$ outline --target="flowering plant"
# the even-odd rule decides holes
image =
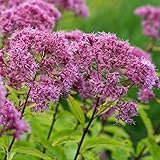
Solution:
[[[130,140],[122,136],[120,141],[104,136],[104,124],[110,117],[114,118],[114,124],[135,124],[134,118],[138,113],[138,100],[145,103],[154,98],[153,88],[160,88],[159,78],[156,72],[156,68],[151,59],[150,55],[139,48],[131,46],[128,41],[124,41],[120,39],[114,34],[102,32],[94,33],[86,33],[79,30],[75,30],[70,32],[64,31],[56,31],[64,10],[69,10],[74,12],[76,16],[80,16],[85,17],[89,15],[88,9],[84,0],[30,0],[23,1],[19,0],[5,0],[0,2],[1,6],[0,19],[0,30],[2,37],[2,46],[0,54],[0,135],[2,138],[2,146],[4,150],[1,157],[5,160],[10,159],[18,159],[17,153],[25,154],[47,160],[54,159],[75,159],[87,157],[95,144],[110,144],[120,147],[128,154],[133,152]],[[138,89],[138,97],[129,98],[128,94],[131,89]],[[103,127],[94,133],[93,128],[95,122]],[[94,140],[88,137],[90,130],[92,135],[101,136]],[[6,144],[3,137],[7,137],[9,142]],[[17,145],[24,140],[24,145]],[[45,132],[42,136],[37,132]],[[51,122],[49,121],[48,117],[52,117]],[[97,151],[103,151],[100,147]],[[45,119],[44,123],[40,123]]]

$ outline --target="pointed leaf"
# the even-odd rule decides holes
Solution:
[[[142,104],[139,108],[139,113],[147,130],[149,136],[152,136],[154,131],[153,132],[153,128],[152,123],[147,114],[144,110]]]
[[[21,153],[33,156],[44,159],[45,160],[53,160],[53,159],[39,151],[39,150],[31,148],[25,147],[17,147],[19,148],[15,148],[14,151],[15,152]]]
[[[84,125],[85,121],[85,119],[83,111],[81,108],[79,103],[71,96],[68,97],[68,102],[71,110],[72,112],[81,124]]]
[[[154,160],[159,160],[160,158],[160,146],[158,146],[154,139],[152,138],[154,137],[149,137],[148,140],[148,145],[147,143],[149,150],[149,151],[151,154]]]

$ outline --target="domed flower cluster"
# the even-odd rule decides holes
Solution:
[[[23,120],[21,118],[21,113],[13,106],[11,102],[6,99],[6,91],[3,84],[1,78],[0,80],[0,135],[3,135],[4,132],[8,132],[9,134],[13,134],[13,135],[15,138],[19,138],[22,133],[27,132],[29,128],[28,127],[27,123]]]
[[[14,107],[10,101],[6,100],[6,101],[3,107],[1,108],[0,109],[0,128],[2,125],[1,132],[0,134],[4,134],[2,133],[7,132],[12,135],[16,138],[19,138],[21,134],[28,131],[29,130],[28,125],[25,121],[21,119],[21,112],[20,112]]]
[[[131,46],[128,42],[119,40],[115,35],[111,34],[104,33],[92,34],[86,34],[80,33],[78,35],[76,30],[76,36],[73,36],[73,33],[67,34],[66,38],[70,41],[71,47],[74,57],[74,61],[79,69],[79,80],[75,85],[76,90],[78,91],[83,98],[94,98],[100,94],[101,96],[100,102],[102,103],[105,102],[106,98],[109,98],[110,102],[112,102],[118,99],[120,100],[128,91],[131,86],[136,86],[142,90],[146,89],[151,91],[154,86],[159,86],[159,79],[156,74],[155,67],[151,62],[148,57],[147,53],[144,52]],[[134,122],[131,120],[137,112],[126,112],[120,111],[120,105],[117,105],[115,110],[118,110],[120,115],[116,117],[128,123]],[[127,103],[127,108],[128,108],[133,106],[131,103]],[[74,37],[79,36],[79,41]],[[130,113],[132,115],[126,115]],[[136,105],[133,107],[136,108]]]
[[[75,14],[79,16],[86,17],[89,15],[88,9],[86,5],[85,0],[47,0],[47,1],[55,4],[59,6],[60,7],[62,7],[72,11],[76,13]]]
[[[30,94],[30,99],[37,104],[36,109],[38,105],[41,111],[47,105],[48,101],[53,100],[57,101],[61,95],[64,95],[70,90],[77,79],[78,75],[77,66],[73,65],[73,61],[72,54],[69,47],[68,42],[65,38],[64,34],[60,32],[56,32],[52,33],[42,31],[29,28],[26,28],[20,32],[15,33],[11,38],[9,47],[8,56],[8,66],[4,65],[4,69],[5,73],[4,74],[10,85],[14,87],[20,87],[26,85],[32,88]]]
[[[160,37],[159,31],[160,29],[160,9],[159,7],[155,7],[151,6],[147,5],[149,6],[144,6],[140,7],[135,10],[135,14],[141,17],[142,19],[142,23],[144,34],[151,37],[155,39],[159,39]]]
[[[73,62],[72,53],[70,49],[70,46],[63,32],[51,33],[52,29],[59,20],[61,16],[60,11],[55,7],[59,7],[61,10],[66,8],[66,9],[74,11],[78,16],[88,16],[88,9],[84,0],[76,1],[78,0],[64,1],[32,0],[0,0],[0,32],[3,36],[3,48],[0,52],[0,74],[5,82],[5,84],[16,89],[22,88],[27,85],[29,91],[28,93],[29,99],[23,104],[25,108],[29,102],[35,105],[32,109],[34,111],[44,111],[48,106],[49,101],[58,101],[62,95],[63,96],[69,93],[74,84],[78,78],[78,67]],[[28,126],[22,119],[22,113],[16,109],[6,96],[6,91],[0,78],[0,135],[6,132],[11,134],[18,138],[24,132],[28,131]]]
[[[4,34],[10,34],[17,30],[24,29],[22,28],[29,27],[36,28],[42,30],[46,30],[51,31],[55,24],[59,19],[61,17],[61,13],[52,5],[42,0],[36,0],[30,1],[30,0],[23,3],[20,3],[20,5],[15,6],[5,10],[1,13],[0,18],[0,32]]]
[[[117,101],[116,105],[112,106],[112,114],[118,111],[117,120],[122,120],[130,124],[134,122],[133,118],[137,113],[137,108],[135,102],[126,102],[122,100],[132,86],[139,87],[140,91],[148,90],[152,91],[153,86],[159,86],[159,80],[156,74],[154,66],[149,59],[144,56],[144,52],[140,54],[141,50],[138,49],[138,51],[127,42],[119,39],[113,34],[102,33],[92,34],[87,34],[79,31],[67,32],[55,32],[51,33],[46,31],[42,31],[37,29],[26,28],[15,33],[11,36],[9,45],[7,49],[7,53],[1,53],[1,73],[6,81],[7,85],[17,88],[21,88],[25,85],[30,88],[29,97],[29,101],[34,104],[33,111],[43,111],[47,108],[50,101],[58,101],[61,96],[65,96],[70,93],[71,90],[78,92],[83,99],[89,98],[93,100],[100,94],[100,105],[104,103],[107,98],[110,103]],[[139,96],[144,102],[144,98],[150,98],[150,96],[143,97],[140,93]]]
[[[141,58],[144,58],[150,60],[151,60],[151,58],[150,54],[141,49],[137,47],[134,47],[132,54],[135,54],[133,55],[137,56]]]

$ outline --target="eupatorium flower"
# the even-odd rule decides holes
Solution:
[[[25,2],[18,5],[5,10],[0,16],[0,32],[4,34],[10,34],[16,30],[18,30],[22,29],[26,27],[31,27],[36,28],[42,30],[46,30],[51,31],[57,21],[59,20],[60,16],[61,16],[59,11],[52,5],[42,0],[32,0],[34,1],[29,0]]]
[[[143,90],[143,88],[139,90],[138,96],[139,100],[140,100],[145,103],[149,102],[149,101],[154,99],[155,96],[152,90],[147,88],[144,88]]]
[[[27,132],[29,128],[28,127],[27,123],[23,120],[21,118],[21,113],[14,107],[10,101],[6,100],[3,107],[0,107],[0,126],[1,130],[0,134],[8,133],[10,134],[14,134],[12,135],[16,138],[19,138],[22,133]]]
[[[101,104],[105,102],[106,98],[107,98],[112,102],[121,98],[127,93],[130,87],[135,86],[142,88],[147,88],[151,89],[155,86],[158,86],[159,80],[157,76],[155,71],[155,67],[149,59],[145,59],[145,57],[141,55],[137,55],[136,51],[128,42],[119,40],[116,36],[112,34],[102,33],[96,34],[82,34],[78,40],[69,38],[69,40],[76,64],[79,69],[79,81],[75,84],[75,88],[80,94],[84,98],[94,98],[100,94],[101,98],[100,100]],[[130,119],[124,118],[120,118],[128,123],[134,122],[132,121],[133,116],[130,117]],[[126,105],[127,107],[131,105],[131,102]],[[123,112],[123,107],[121,108],[118,109],[122,109],[121,112]]]
[[[98,33],[100,34],[84,34],[80,40],[78,41],[74,41],[75,46],[73,51],[74,55],[75,61],[77,64],[81,73],[81,76],[86,80],[90,79],[91,75],[93,71],[97,70],[97,76],[99,81],[104,83],[106,87],[109,84],[114,84],[114,86],[118,83],[121,87],[121,79],[124,78],[127,80],[129,80],[134,84],[140,86],[152,88],[152,86],[156,85],[159,80],[156,74],[155,70],[155,66],[148,60],[142,57],[137,56],[132,53],[136,50],[128,44],[130,43],[123,41],[119,40],[115,35],[103,33]],[[107,80],[107,77],[108,79],[111,74],[113,79]],[[91,78],[91,79],[94,80],[91,82],[96,81]]]
[[[133,86],[145,89],[151,89],[159,84],[159,79],[156,74],[155,67],[150,60],[141,55],[137,55],[137,51],[126,41],[122,41],[112,34],[103,33],[93,34],[87,34],[77,31],[69,33],[63,32],[51,33],[30,28],[26,28],[20,32],[15,33],[11,38],[11,40],[7,57],[7,66],[5,77],[9,83],[9,85],[16,87],[20,87],[24,85],[31,87],[30,98],[31,102],[35,103],[35,107],[33,110],[37,111],[38,110],[42,111],[48,107],[48,102],[52,100],[58,101],[61,96],[67,94],[72,89],[76,90],[80,94],[82,98],[89,98],[94,99],[97,95],[101,95],[100,104],[104,103],[108,97],[110,103],[121,98],[127,93],[129,88]]]
[[[147,5],[148,6],[143,6],[138,8],[135,10],[135,14],[141,17],[142,18],[142,22],[143,30],[145,35],[150,36],[156,39],[158,39],[160,36],[159,32],[160,26],[160,7],[155,7]]]
[[[119,112],[117,118],[117,122],[120,120],[124,121],[126,123],[130,124],[134,123],[133,118],[133,117],[137,115],[138,111],[137,104],[133,102],[129,101],[127,102],[123,101],[119,101],[116,107],[116,108],[118,111]]]
[[[141,49],[137,47],[135,47],[132,52],[132,54],[138,57],[148,59],[146,60],[151,60],[151,58],[150,54]]]
[[[15,109],[11,102],[9,102],[6,98],[6,91],[2,81],[0,77],[0,135],[4,134],[6,132],[10,133],[14,135],[14,137],[19,138],[19,137],[23,132],[27,132],[28,131],[28,127],[27,123],[23,120],[21,118],[21,113],[17,111],[16,107]]]
[[[89,14],[88,9],[86,5],[85,0],[47,0],[47,1],[55,4],[59,6],[75,12],[77,16],[78,15],[84,17],[88,16]]]
[[[5,77],[9,80],[9,84],[15,87],[20,87],[24,84],[32,88],[30,94],[32,102],[34,102],[38,105],[43,104],[42,107],[46,108],[43,102],[48,103],[48,101],[53,100],[57,101],[61,95],[68,93],[77,79],[78,75],[78,67],[75,66],[73,61],[72,56],[68,42],[65,38],[64,34],[60,32],[51,33],[33,29],[27,28],[19,32],[15,33],[11,38],[8,55],[9,59],[8,64],[8,70]]]

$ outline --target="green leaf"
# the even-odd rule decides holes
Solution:
[[[58,132],[54,134],[53,139],[54,140],[52,144],[52,146],[56,146],[62,144],[70,142],[77,142],[77,137],[79,136],[79,132],[77,130],[76,132],[72,130],[64,130],[59,132]]]
[[[120,141],[116,140],[112,139],[114,138],[106,137],[93,137],[95,138],[91,138],[85,141],[84,146],[83,144],[82,149],[83,151],[96,147],[98,145],[111,145],[115,147],[119,147],[123,148],[127,150],[130,150],[131,148],[131,147],[127,140]]]
[[[31,148],[25,147],[17,147],[19,148],[15,148],[14,151],[14,152],[21,153],[33,156],[41,158],[45,160],[55,160],[53,159],[39,151],[39,150]]]
[[[75,138],[68,135],[68,136],[63,137],[58,139],[59,140],[54,141],[54,143],[52,143],[52,146],[56,146],[62,144],[70,142],[75,142],[76,144],[77,140]]]
[[[140,154],[141,154],[142,151],[145,153],[143,150],[147,149],[146,148],[147,143],[147,139],[145,138],[140,141],[139,142],[136,149],[136,157]]]
[[[59,146],[56,146],[55,148],[54,146],[52,150],[48,150],[48,152],[55,156],[57,159],[58,160],[67,160],[67,158],[64,151],[64,148]]]
[[[85,121],[85,117],[82,109],[81,108],[79,103],[71,96],[68,97],[68,102],[71,110],[72,112],[81,124],[84,125]]]
[[[69,144],[68,142],[65,146],[64,144],[64,148],[63,146],[64,150],[65,154],[66,154],[67,160],[73,160],[76,153],[77,147],[78,147],[77,144],[70,142]]]
[[[147,145],[149,149],[149,151],[151,154],[154,160],[159,160],[160,158],[160,148],[157,144],[153,138],[154,137],[149,137],[147,143],[148,141]]]
[[[15,92],[10,92],[12,93],[8,96],[9,99],[17,105],[18,105],[19,101],[19,99],[17,95],[18,94],[13,93]]]
[[[7,158],[7,160],[12,160],[14,157],[16,153],[17,152],[10,152],[12,153],[8,153]]]
[[[139,108],[139,113],[147,130],[148,136],[152,136],[154,132],[153,129],[152,123],[147,114],[144,110],[142,104]]]
[[[6,87],[9,91],[10,93],[14,92],[16,94],[25,94],[27,90],[27,88],[23,87],[25,88],[15,89],[9,86],[6,86]]]
[[[116,149],[112,151],[112,158],[115,160],[128,160],[128,159],[130,155],[130,153],[125,150],[121,148],[117,149]]]
[[[39,143],[45,148],[46,148],[46,153],[52,157],[55,157],[59,160],[67,160],[66,155],[65,155],[63,147],[57,146],[52,146],[49,141],[46,140],[41,138],[34,138],[36,137],[32,138]]]
[[[107,125],[104,127],[104,131],[108,133],[114,134],[115,135],[119,135],[117,136],[121,137],[129,138],[129,136],[127,132],[121,127],[114,125]]]

